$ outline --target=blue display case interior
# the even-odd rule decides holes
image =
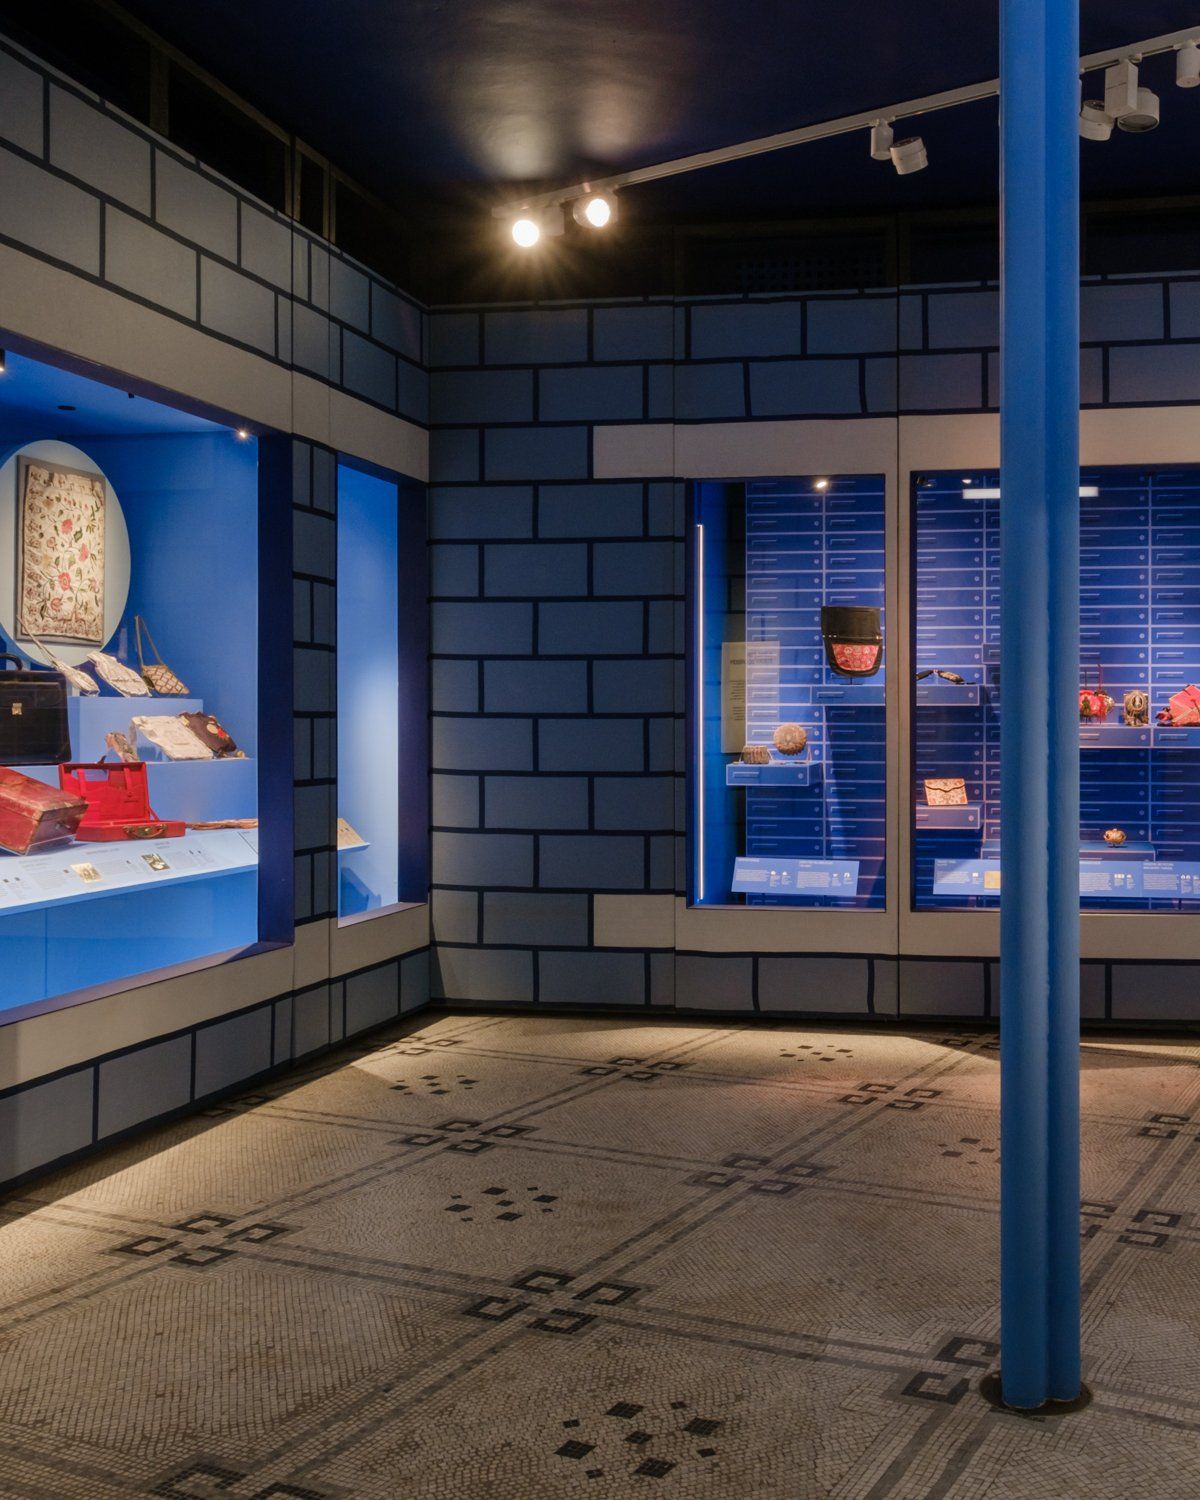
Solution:
[[[692,791],[690,900],[701,905],[737,904],[880,909],[885,905],[886,808],[886,743],[884,674],[856,678],[839,675],[828,666],[821,628],[822,605],[876,607],[886,638],[883,476],[812,477],[700,483],[692,485],[691,567],[691,713]],[[807,745],[800,755],[783,755],[771,743],[779,724],[795,722],[807,731]],[[771,749],[767,764],[746,764],[738,759],[742,741]]]
[[[259,656],[259,443],[211,420],[11,352],[0,385],[0,451],[5,455],[33,441],[56,440],[78,447],[103,471],[124,513],[130,540],[129,600],[106,650],[135,666],[134,617],[147,619],[164,659],[189,690],[186,698],[122,698],[106,687],[95,697],[72,696],[69,705],[72,756],[79,761],[113,760],[104,740],[109,730],[126,730],[134,713],[172,714],[195,709],[214,714],[233,736],[245,758],[199,762],[170,762],[145,745],[151,806],[158,818],[191,822],[256,818],[258,810]],[[0,947],[5,975],[0,1008],[10,1013],[82,990],[251,946],[259,939],[257,834],[220,830],[161,841],[152,850],[130,843],[75,842],[49,853],[21,857],[0,852]],[[36,651],[1,634],[3,650],[16,651],[33,665],[44,666]],[[54,786],[59,782],[56,765],[17,768]],[[29,882],[37,882],[42,900],[30,900]],[[78,868],[91,866],[98,874],[85,880]]]
[[[343,460],[338,466],[337,591],[337,742],[339,838],[339,918],[345,920],[428,898],[428,665],[426,533],[424,487],[400,476]]]
[[[1101,687],[1116,703],[1104,722],[1081,723],[1080,893],[1083,908],[1191,909],[1200,897],[1200,728],[1155,726],[1155,712],[1188,683],[1200,681],[1200,469],[1108,467],[1081,473],[1080,686]],[[914,482],[914,660],[918,669],[947,669],[966,679],[960,688],[933,676],[915,684],[914,741],[916,777],[913,900],[918,910],[999,904],[1000,763],[999,476],[994,470],[919,475]],[[942,810],[922,806],[924,778],[963,776],[968,807]],[[1150,696],[1150,725],[1124,723],[1123,695],[1137,689]],[[1108,829],[1121,829],[1126,842],[1110,847],[1103,838]],[[1021,692],[1020,674],[1006,690]]]

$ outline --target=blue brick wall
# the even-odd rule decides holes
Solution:
[[[428,421],[428,377],[425,366],[427,314],[420,305],[317,238],[59,76],[0,36],[0,240],[43,257],[206,333],[345,390],[370,404],[424,426]]]
[[[434,639],[434,823],[445,852],[435,869],[435,992],[450,1001],[592,1005],[674,1005],[681,1009],[893,1015],[921,1011],[917,971],[892,961],[800,955],[771,958],[630,950],[589,951],[598,896],[673,894],[681,874],[684,831],[682,487],[667,481],[599,481],[590,468],[590,433],[599,425],[635,422],[695,422],[986,411],[998,405],[998,292],[993,285],[956,285],[880,293],[684,299],[432,311],[429,338],[433,435]],[[1084,405],[1200,402],[1200,276],[1128,278],[1083,286],[1081,372]],[[958,985],[964,1014],[984,1014],[985,964],[953,965],[926,991],[934,1014]],[[505,889],[486,890],[496,870]]]
[[[418,303],[0,38],[0,242],[227,344],[248,351],[265,362],[306,371],[393,416],[428,423],[427,313]],[[162,1118],[428,1003],[430,963],[426,948],[261,1001],[250,1007],[0,1093],[0,1186]],[[290,872],[298,928],[336,917],[336,454],[311,442],[271,436],[259,447],[274,520],[275,597],[292,605],[290,746],[282,693],[272,706],[283,785],[263,809],[268,828],[289,822],[286,756],[290,752],[292,849],[263,846],[270,941],[286,941],[286,892]],[[279,656],[273,690],[290,677],[287,627],[281,620],[269,643]]]

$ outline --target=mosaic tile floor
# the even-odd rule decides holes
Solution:
[[[1068,1418],[1029,1421],[987,1408],[973,1387],[995,1358],[998,1061],[995,1038],[981,1033],[808,1030],[457,1014],[388,1036],[55,1175],[0,1203],[0,1495],[31,1500],[155,1496],[184,1500],[333,1500],[337,1497],[526,1500],[582,1495],[857,1500],[1122,1500],[1200,1495],[1200,1044],[1126,1038],[1085,1044],[1083,1245],[1090,1410]]]

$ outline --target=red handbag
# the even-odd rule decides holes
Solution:
[[[1200,726],[1200,687],[1190,684],[1179,692],[1170,697],[1167,708],[1159,711],[1156,716],[1156,723],[1177,726]]]
[[[87,841],[115,841],[183,837],[186,827],[184,821],[158,820],[149,804],[146,762],[68,763],[59,766],[60,787],[81,797],[88,807],[78,828],[78,838]]]

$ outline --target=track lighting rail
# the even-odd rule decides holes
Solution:
[[[611,195],[621,189],[811,142],[847,134],[997,96],[1000,90],[1000,79],[991,79],[894,104],[707,151],[633,169],[596,180],[566,186],[502,204],[491,210],[494,218],[512,220],[556,209],[562,204],[599,195]],[[1193,27],[1081,56],[1079,67],[1082,74],[1184,48],[1200,39],[1200,18]]]

